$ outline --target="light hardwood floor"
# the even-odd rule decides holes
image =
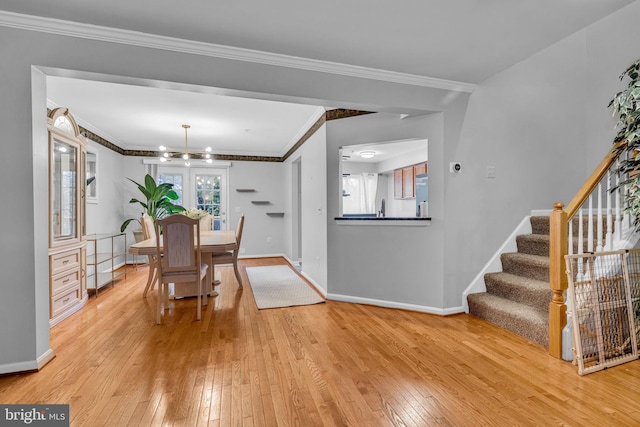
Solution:
[[[340,302],[257,311],[247,280],[244,290],[239,290],[231,267],[223,267],[220,293],[203,312],[202,321],[196,321],[195,299],[175,301],[159,326],[154,323],[155,291],[142,299],[147,269],[130,270],[127,279],[91,298],[86,307],[51,330],[51,345],[57,356],[39,372],[0,377],[0,403],[70,403],[71,426],[95,426],[160,425],[189,426],[427,426],[436,425],[459,426],[635,426],[640,425],[640,360],[581,377],[574,365],[550,357],[542,347],[478,319],[464,314],[447,317]],[[240,265],[244,280],[247,266],[285,263],[282,259],[241,260]]]

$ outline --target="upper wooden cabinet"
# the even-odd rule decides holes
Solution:
[[[85,178],[86,144],[75,121],[66,108],[55,108],[48,116],[49,174],[49,252],[50,282],[50,326],[54,325],[82,307],[86,301],[86,254],[85,197],[86,183]]]
[[[394,170],[394,198],[399,199],[408,199],[415,198],[415,176],[422,174],[427,173],[427,162],[421,163]]]
[[[415,175],[413,166],[409,166],[402,169],[403,181],[403,189],[402,198],[413,198],[415,195]]]
[[[403,178],[402,169],[398,169],[394,170],[394,198],[401,199],[403,194],[402,188],[403,190]]]

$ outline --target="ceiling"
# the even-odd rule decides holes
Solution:
[[[78,0],[56,0],[53,8],[50,0],[2,0],[1,10],[202,42],[306,59],[333,65],[341,65],[477,85],[486,79],[632,2],[628,0],[406,0],[373,2],[366,0],[303,2],[297,0],[192,2],[188,4],[171,0],[112,0],[108,2],[90,2]],[[59,78],[51,78],[48,84],[51,103],[67,106],[83,122],[92,125],[96,133],[127,149],[154,149],[161,143],[178,150],[183,144],[183,123],[190,124],[189,138],[195,145],[212,146],[216,152],[232,154],[282,155],[317,118],[323,106],[311,106],[189,92]]]

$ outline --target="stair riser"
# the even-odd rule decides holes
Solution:
[[[502,262],[502,268],[503,272],[521,276],[528,277],[546,282],[549,282],[549,265],[542,265],[532,264],[516,259],[509,257],[508,254],[504,254],[501,258]]]
[[[531,240],[527,240],[525,236],[518,236],[516,242],[517,240],[517,248],[519,253],[523,253],[527,254],[543,256],[549,256],[549,243]],[[573,239],[573,254],[578,253],[578,243],[577,239]],[[588,247],[588,243],[586,239],[583,242],[583,248],[582,253],[586,253],[589,252]]]
[[[548,346],[547,329],[547,325],[531,322],[513,315],[508,315],[483,304],[476,304],[472,297],[468,299],[470,313],[489,322],[499,326],[505,329],[513,332],[523,337],[546,347]]]
[[[552,298],[552,293],[550,289],[528,289],[516,284],[508,283],[493,277],[488,274],[485,278],[486,288],[487,292],[534,308],[540,311],[544,311],[548,310],[548,305]]]
[[[527,254],[543,256],[549,256],[549,245],[548,241],[545,242],[533,240],[534,239],[529,240],[524,236],[518,236],[517,240],[516,238],[518,252]]]
[[[543,234],[548,235],[550,232],[549,217],[531,217],[531,221],[532,231],[533,234]],[[572,228],[574,236],[578,236],[579,226],[579,219],[575,217],[572,221]],[[588,217],[583,215],[583,233],[586,239],[586,237],[588,226]],[[603,217],[603,234],[607,232],[607,221],[606,217]],[[594,217],[593,221],[594,233],[597,228],[597,219],[598,218]],[[612,222],[612,232],[615,228],[615,222]],[[615,221],[615,217],[611,220]]]

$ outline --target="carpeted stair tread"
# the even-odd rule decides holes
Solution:
[[[548,315],[544,312],[535,309],[526,305],[487,293],[468,294],[469,312],[474,315],[544,346],[548,347]]]
[[[544,234],[548,235],[550,231],[549,224],[549,216],[531,216],[530,221],[532,228],[532,234]]]
[[[504,253],[501,255],[502,269],[504,272],[516,275],[528,277],[538,280],[548,282],[549,280],[549,257],[545,256],[517,253]]]
[[[531,233],[533,234],[520,235],[516,237],[517,248],[519,253],[524,253],[533,255],[548,256],[549,254],[549,235],[539,234]]]
[[[503,272],[487,273],[484,277],[487,293],[512,300],[519,303],[529,305],[538,310],[543,311],[547,310],[552,297],[552,292],[547,282]]]

